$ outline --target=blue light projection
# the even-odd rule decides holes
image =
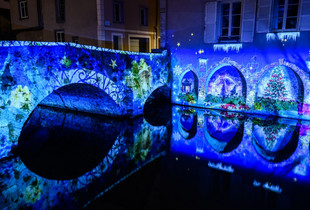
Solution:
[[[274,186],[265,186],[270,190],[276,190],[276,183],[280,183],[280,179],[289,182],[294,182],[310,184],[310,158],[309,154],[310,130],[310,122],[298,120],[282,118],[274,118],[266,116],[247,116],[241,113],[216,110],[209,110],[190,107],[176,106],[173,109],[173,123],[170,152],[175,156],[184,155],[190,156],[197,159],[202,159],[207,162],[209,167],[224,171],[231,173],[244,171],[253,172],[256,174],[263,174],[259,180],[256,175],[250,176],[254,183],[259,183],[262,185],[272,179]],[[188,113],[188,117],[194,120],[193,125],[196,125],[196,129],[192,129],[191,138],[186,138],[179,126],[182,120],[183,113]]]
[[[22,130],[18,146],[14,150],[17,157],[1,161],[0,168],[0,182],[1,190],[0,209],[22,209],[26,208],[41,209],[63,208],[68,209],[80,209],[94,199],[109,190],[148,163],[165,154],[168,131],[166,126],[152,126],[140,116],[134,119],[120,120],[104,116],[93,115],[37,106]]]
[[[12,146],[16,144],[22,127],[32,110],[50,94],[56,94],[63,102],[67,100],[60,94],[63,87],[77,84],[88,84],[102,90],[112,100],[107,100],[103,103],[97,104],[97,106],[88,106],[87,100],[96,102],[96,94],[93,94],[91,99],[87,93],[71,99],[81,103],[67,103],[64,108],[86,111],[101,114],[115,116],[135,116],[143,113],[143,107],[145,102],[151,93],[157,88],[168,84],[169,66],[169,59],[165,52],[161,53],[141,53],[121,51],[107,49],[70,43],[21,42],[17,41],[2,41],[0,44],[0,70],[1,86],[0,109],[1,113],[0,124],[0,159],[5,158],[11,155],[10,151]]]
[[[309,47],[302,43],[308,43],[306,33],[301,34],[292,32],[286,33],[270,33],[267,37],[258,33],[252,43],[204,43],[201,37],[192,37],[190,42],[186,33],[184,27],[175,23],[173,31],[168,31],[168,44],[171,54],[171,64],[173,73],[172,96],[172,102],[175,104],[234,111],[256,114],[270,115],[295,118],[298,119],[310,119],[310,73],[306,63],[309,56]],[[190,71],[194,79],[190,91],[184,92],[185,76]]]

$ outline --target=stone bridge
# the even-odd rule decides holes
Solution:
[[[119,117],[123,116],[130,117],[142,114],[144,103],[154,90],[168,83],[169,70],[168,68],[169,58],[166,53],[140,53],[120,51],[81,45],[72,43],[21,42],[17,41],[5,41],[0,43],[0,81],[1,87],[0,108],[0,159],[10,156],[12,146],[16,145],[22,127],[34,108],[39,104],[60,107],[69,109]]]

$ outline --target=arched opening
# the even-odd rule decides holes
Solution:
[[[247,93],[246,83],[245,79],[241,72],[233,66],[229,65],[221,67],[214,72],[209,78],[207,82],[207,90],[206,102],[237,105],[245,104],[246,98],[246,91]]]
[[[75,83],[61,87],[54,91],[40,102],[39,105],[54,107],[71,110],[98,114],[112,116],[118,116],[122,114],[118,104],[105,92],[101,89],[92,85],[88,84],[80,83]]]
[[[198,78],[196,74],[191,70],[190,70],[186,72],[181,76],[181,80],[179,82],[179,88],[180,86],[178,98],[181,103],[195,104],[198,100]]]
[[[254,106],[255,110],[259,110],[271,112],[278,113],[278,111],[295,111],[301,113],[302,106],[304,97],[304,87],[301,79],[297,73],[291,69],[286,66],[282,65],[277,65],[265,72],[257,84],[256,91],[256,96]]]

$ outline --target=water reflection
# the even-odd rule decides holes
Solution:
[[[265,159],[271,162],[280,162],[287,159],[293,154],[296,149],[298,142],[299,134],[299,130],[300,126],[298,125],[297,120],[291,120],[288,122],[282,122],[277,119],[267,119],[253,118],[253,144],[258,153]]]
[[[182,137],[188,140],[193,138],[196,134],[197,130],[197,114],[195,110],[196,109],[188,108],[183,108],[178,111],[180,116],[178,122],[178,129]]]
[[[93,116],[82,114],[78,114],[52,109],[37,107],[29,118],[24,127],[19,138],[18,149],[20,158],[29,169],[38,175],[50,179],[55,179],[59,180],[76,178],[84,174],[92,169],[99,164],[101,160],[105,157],[115,141],[120,134],[122,126],[124,128],[124,122],[98,116]]]
[[[199,188],[201,192],[211,195],[221,189],[217,184],[224,186],[238,186],[239,182],[248,183],[256,189],[265,190],[281,193],[290,190],[279,180],[284,180],[293,184],[306,183],[310,185],[309,159],[310,122],[284,119],[273,119],[256,116],[246,116],[240,113],[229,112],[173,106],[172,111],[172,120],[168,117],[170,108],[163,107],[155,109],[150,108],[153,113],[145,113],[147,120],[142,117],[124,120],[116,120],[76,113],[68,113],[40,107],[34,111],[24,127],[19,140],[18,151],[19,158],[0,162],[0,184],[2,192],[0,199],[0,208],[10,208],[14,209],[32,207],[36,209],[48,209],[55,208],[78,209],[85,205],[96,196],[101,195],[123,180],[152,161],[160,157],[170,161],[161,163],[164,168],[163,177],[169,170],[169,176],[175,183],[179,192],[186,186],[193,192],[192,181],[197,181],[201,187],[207,180],[212,188],[207,186]],[[182,157],[188,157],[192,160],[190,164],[183,167],[181,161]],[[187,175],[191,172],[197,176],[193,180],[187,180]],[[244,171],[249,172],[242,178],[238,175]],[[182,166],[182,171],[176,171],[177,165]],[[167,187],[172,194],[175,189]],[[223,185],[221,177],[226,177]],[[204,172],[203,176],[199,171]]]
[[[206,119],[205,132],[204,130],[206,140],[212,147],[216,151],[221,153],[225,153],[230,152],[238,147],[243,137],[244,129],[244,121],[245,117],[242,114],[225,112],[206,112],[205,115]]]
[[[310,122],[297,120],[280,118],[276,119],[262,116],[246,116],[241,113],[189,108],[190,112],[195,113],[195,117],[188,118],[185,123],[181,123],[186,108],[174,106],[173,111],[173,125],[171,143],[171,153],[175,154],[192,156],[199,160],[202,159],[207,161],[208,167],[217,169],[223,171],[230,171],[234,172],[238,168],[249,169],[255,173],[269,175],[265,177],[279,175],[278,179],[286,178],[288,180],[296,180],[309,183],[310,178],[308,174],[310,161],[309,154],[309,145],[310,137],[309,128]],[[188,136],[183,135],[185,128],[195,130],[195,136],[194,134],[188,142]],[[197,124],[192,122],[197,119]],[[195,125],[195,129],[190,126]]]
[[[21,133],[16,151],[18,157],[0,163],[0,183],[2,195],[0,199],[0,208],[17,209],[21,208],[44,209],[58,208],[65,209],[80,209],[92,199],[111,188],[139,168],[163,155],[166,151],[167,140],[169,137],[168,126],[152,126],[141,117],[133,119],[118,119],[80,113],[74,113],[38,106],[33,112],[25,124]]]

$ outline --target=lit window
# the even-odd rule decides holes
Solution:
[[[64,22],[65,20],[65,0],[55,0],[56,10],[56,21],[57,23]]]
[[[122,23],[123,21],[123,3],[121,2],[113,2],[113,19],[115,23]]]
[[[241,2],[235,2],[231,3],[223,3],[221,6],[221,34],[219,38],[219,41],[239,41],[240,37],[241,14]]]
[[[147,26],[148,24],[148,9],[146,8],[140,8],[140,24],[144,26]]]
[[[149,38],[137,37],[130,37],[130,48],[129,46],[130,51],[139,52],[149,52]]]
[[[299,4],[299,0],[274,0],[273,10],[272,29],[281,31],[282,30],[292,30],[297,29],[298,17]]]
[[[55,31],[55,41],[58,42],[64,42],[65,41],[65,37],[64,30],[59,30]]]
[[[20,18],[23,19],[27,19],[28,17],[28,9],[27,2],[26,0],[23,0],[19,1],[19,8]]]

